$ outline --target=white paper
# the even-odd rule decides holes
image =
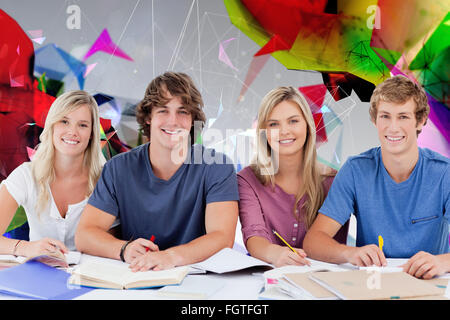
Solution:
[[[265,262],[232,249],[228,248],[224,248],[209,258],[199,263],[194,264],[190,265],[192,267],[216,273],[222,273],[235,271],[257,266],[264,266],[273,267],[272,265]]]

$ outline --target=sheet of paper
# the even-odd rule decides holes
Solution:
[[[81,257],[81,253],[77,251],[69,251],[69,253],[65,254],[66,259],[68,264],[71,265],[76,265],[80,263]]]
[[[257,266],[262,266],[273,267],[273,266],[265,262],[232,249],[228,248],[224,248],[209,258],[199,263],[194,264],[189,266],[196,268],[217,273],[222,273],[235,271]]]

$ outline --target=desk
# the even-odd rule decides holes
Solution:
[[[209,279],[222,279],[225,285],[208,299],[212,300],[258,300],[259,295],[264,285],[264,279],[263,275],[264,269],[253,268],[229,273],[219,274],[210,273],[204,274],[190,274],[186,277],[199,277]],[[157,295],[157,289],[133,290],[114,290],[96,289],[89,292],[76,298],[76,300],[166,300],[168,299]],[[120,261],[82,254],[80,263],[91,261],[103,262],[110,264],[123,264]],[[350,265],[334,265],[325,263],[318,261],[311,260],[315,266],[332,266],[335,268],[348,269],[353,267]],[[388,259],[390,266],[397,266],[405,262],[407,259]],[[7,300],[23,300],[20,298],[0,293],[0,299]],[[450,287],[447,290],[447,297],[450,298]],[[450,279],[450,274],[445,274],[444,278]],[[307,267],[300,267],[308,271]]]

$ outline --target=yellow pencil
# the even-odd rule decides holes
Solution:
[[[283,238],[284,237],[282,237],[274,230],[272,230],[275,235],[281,240],[294,252],[300,256],[301,256],[298,252],[291,247]]]
[[[384,243],[383,239],[381,235],[379,235],[378,238],[378,245],[381,251],[383,251],[383,247]]]

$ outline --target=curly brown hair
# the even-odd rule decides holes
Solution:
[[[425,125],[430,111],[426,94],[423,88],[406,77],[401,75],[397,75],[386,80],[376,87],[371,97],[369,113],[372,120],[375,124],[377,115],[377,108],[380,101],[382,101],[399,104],[405,103],[412,98],[416,103],[415,115],[417,123],[420,123],[425,118],[424,126]],[[417,130],[417,136],[421,131],[422,130]]]
[[[192,127],[190,133],[191,145],[195,143],[196,139],[195,134],[203,129],[206,118],[202,109],[204,105],[200,92],[195,86],[193,81],[187,74],[179,72],[166,72],[152,80],[146,89],[144,97],[139,103],[136,108],[136,119],[144,135],[150,140],[150,126],[147,122],[151,117],[152,107],[163,106],[171,100],[167,97],[167,92],[173,97],[179,97],[183,105],[192,115]]]

